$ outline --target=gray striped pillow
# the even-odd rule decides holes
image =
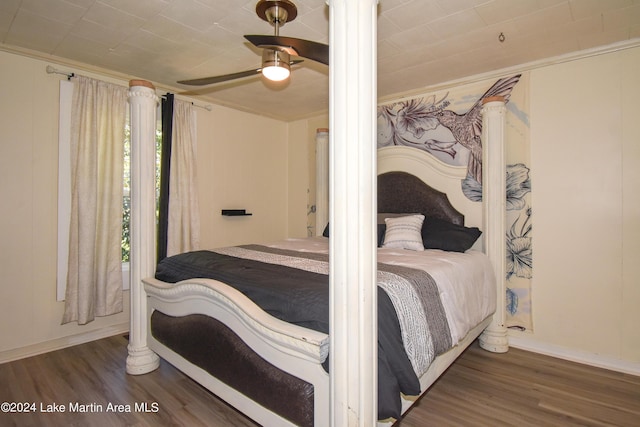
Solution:
[[[423,214],[414,215],[391,218],[385,218],[386,228],[384,242],[382,247],[387,248],[395,248],[406,249],[416,251],[423,251],[424,249],[421,232],[423,223],[425,218]]]

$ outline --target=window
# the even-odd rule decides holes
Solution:
[[[122,260],[124,265],[129,263],[130,239],[130,150],[130,130],[128,120],[125,130],[124,153],[124,178],[123,183],[124,187],[123,196],[123,215],[122,246]],[[156,162],[155,175],[156,197],[156,216],[157,216],[160,182],[160,165],[162,142],[162,134],[161,121],[158,120],[155,139],[156,145]]]

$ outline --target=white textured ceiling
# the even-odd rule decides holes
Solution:
[[[258,76],[193,90],[177,84],[177,80],[211,76],[257,68],[260,64],[260,52],[243,38],[243,34],[273,34],[273,28],[255,15],[255,0],[0,0],[0,49],[39,54],[43,58],[68,60],[70,65],[80,63],[108,69],[130,78],[142,78],[179,92],[189,90],[204,102],[218,103],[284,120],[293,120],[328,110],[328,71],[326,66],[307,60],[298,66],[287,83],[281,86],[265,82]],[[378,95],[383,97],[469,76],[554,56],[640,37],[640,0],[380,0],[378,24]],[[293,0],[298,8],[298,18],[281,28],[280,34],[328,43],[328,8],[323,0]],[[500,33],[504,34],[505,42],[497,40]]]

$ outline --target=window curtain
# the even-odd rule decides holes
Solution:
[[[75,84],[72,105],[71,134],[71,210],[68,270],[63,324],[75,321],[82,325],[91,322],[97,316],[106,316],[123,311],[121,244],[123,205],[123,156],[128,88],[80,76],[73,79]]]
[[[173,128],[173,116],[174,94],[166,94],[162,99],[161,103],[162,135],[160,161],[160,172],[158,210],[157,253],[157,263],[167,257],[168,222],[169,216],[169,181],[171,161],[172,136]]]
[[[161,163],[158,238],[158,262],[167,256],[199,249],[199,240],[200,228],[197,181],[196,152],[196,119],[192,103],[173,99],[173,94],[167,94],[162,106],[163,130],[162,158]]]
[[[167,238],[167,256],[199,249],[200,223],[198,197],[196,157],[196,119],[192,103],[178,100],[174,100],[173,121],[170,175],[169,180],[169,216]]]

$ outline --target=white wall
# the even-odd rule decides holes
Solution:
[[[57,193],[57,157],[59,85],[60,75],[50,75],[45,72],[45,66],[58,64],[0,51],[0,241],[0,362],[126,331],[129,325],[128,293],[125,297],[125,312],[116,315],[97,319],[85,326],[72,324],[61,325],[64,304],[56,301]],[[211,112],[198,108],[198,169],[203,248],[278,239],[287,237],[288,219],[288,161],[287,124],[282,122],[236,111],[225,107],[214,106]],[[229,218],[219,215],[222,208],[245,208],[255,215],[249,217]],[[89,73],[82,74],[124,85],[128,82]]]
[[[287,237],[288,219],[288,160],[287,123],[218,106],[214,106],[211,112],[203,110],[198,113],[198,167],[201,220],[201,248],[207,248],[270,241]],[[252,216],[229,217],[221,215],[221,209],[246,209]]]
[[[581,357],[624,365],[630,362],[640,373],[640,309],[640,191],[640,124],[640,47],[537,69],[531,72],[530,102],[532,164],[531,169],[534,237],[533,242],[533,295],[534,333],[532,337],[518,336],[544,349],[577,354]]]

